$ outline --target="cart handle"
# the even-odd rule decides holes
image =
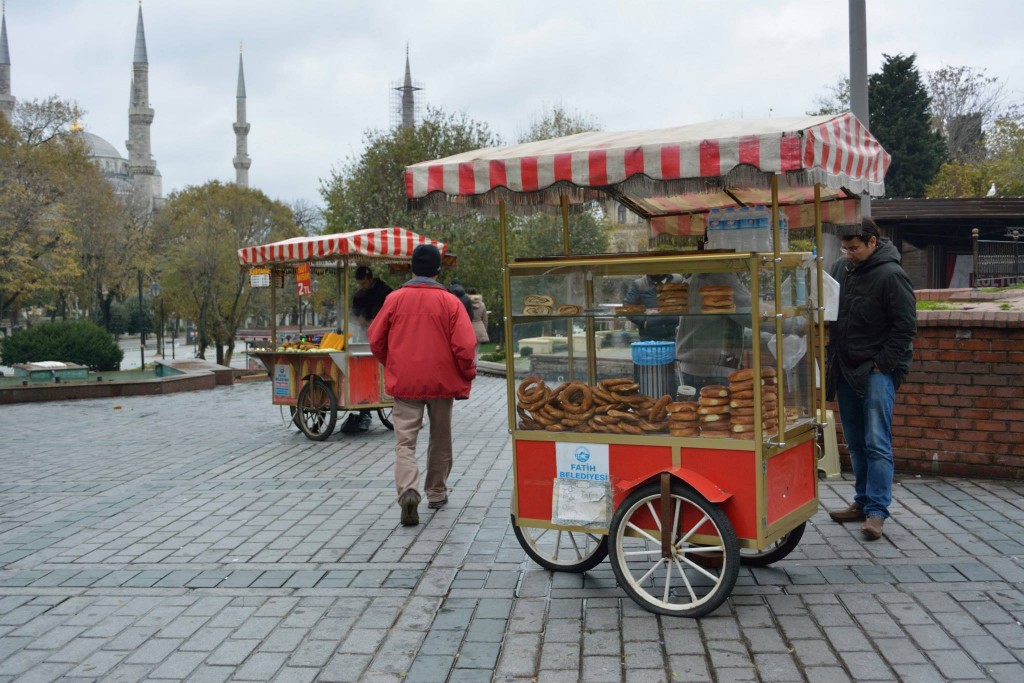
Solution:
[[[692,487],[711,503],[721,503],[731,498],[733,494],[725,491],[720,487],[702,474],[687,468],[679,467],[669,467],[651,473],[640,478],[629,480],[621,480],[613,483],[617,493],[624,495],[635,488],[659,478],[662,473],[666,473]]]

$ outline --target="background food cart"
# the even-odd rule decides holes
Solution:
[[[889,156],[851,113],[834,116],[725,121],[638,132],[595,132],[495,149],[484,149],[406,167],[408,196],[430,211],[475,209],[500,215],[506,348],[513,349],[514,327],[544,319],[564,326],[569,341],[563,368],[519,380],[512,353],[508,354],[508,420],[513,443],[514,490],[512,512],[516,535],[529,556],[547,569],[581,573],[609,556],[620,586],[645,609],[664,614],[700,616],[715,610],[733,589],[741,562],[762,565],[781,560],[795,547],[818,506],[816,436],[823,423],[824,386],[814,380],[824,366],[824,280],[821,253],[823,224],[857,224],[860,193],[882,194]],[[746,283],[752,304],[744,313],[754,342],[740,367],[749,374],[753,431],[717,433],[700,429],[686,436],[662,427],[659,396],[644,396],[634,387],[620,395],[608,390],[624,374],[601,360],[594,324],[610,314],[604,281],[660,273],[734,277]],[[570,212],[610,197],[646,219],[652,234],[704,235],[710,211],[762,206],[770,208],[771,251],[658,252],[614,255],[571,255]],[[509,213],[554,210],[562,216],[563,253],[555,257],[509,260],[507,249]],[[817,252],[790,253],[782,245],[784,223],[792,230],[812,226]],[[808,345],[802,374],[785,364],[786,334],[800,327]],[[598,408],[611,415],[607,399],[597,407],[598,390],[614,396],[616,412],[632,422],[627,432],[596,416]],[[680,326],[698,325],[722,314],[691,306],[680,311]],[[548,295],[555,290],[568,306],[556,307]],[[665,315],[656,309],[638,315]]]
[[[385,265],[397,269],[408,268],[414,248],[421,244],[433,244],[441,251],[446,264],[454,265],[454,256],[448,254],[446,245],[403,228],[391,227],[292,239],[239,249],[238,260],[243,269],[262,267],[270,269],[271,314],[271,348],[253,352],[263,363],[272,381],[272,401],[274,405],[290,406],[295,424],[311,440],[325,440],[332,432],[340,414],[354,410],[376,410],[380,421],[389,429],[394,429],[390,419],[393,401],[384,391],[383,369],[371,353],[368,343],[353,343],[349,311],[352,298],[348,273],[350,267],[361,265]],[[298,269],[316,275],[333,274],[338,308],[337,334],[322,349],[310,343],[303,348],[283,348],[278,341],[276,290],[284,285],[286,275]],[[309,294],[311,290],[303,289],[299,295]]]

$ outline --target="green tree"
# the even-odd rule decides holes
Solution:
[[[487,125],[470,119],[465,114],[452,114],[429,106],[422,122],[412,128],[395,127],[389,130],[371,129],[364,134],[364,151],[357,157],[351,157],[326,180],[322,180],[320,191],[325,203],[326,230],[331,233],[398,225],[418,231],[425,231],[439,222],[430,212],[411,210],[406,195],[404,171],[406,166],[423,161],[441,158],[475,149],[500,145],[500,138],[491,133]]]
[[[1014,107],[996,121],[988,136],[989,160],[983,167],[989,176],[986,180],[996,185],[996,195],[1004,197],[1017,197],[1024,196],[1024,112],[1018,107]]]
[[[301,232],[294,222],[291,206],[270,199],[258,190],[212,181],[200,186],[195,186],[170,194],[156,220],[155,233],[161,236],[155,247],[162,253],[160,278],[162,295],[176,314],[195,321],[197,325],[199,353],[203,358],[207,347],[215,346],[217,363],[230,364],[236,332],[250,311],[249,304],[252,293],[246,274],[239,268],[236,255],[239,248],[295,237]]]
[[[996,187],[995,196],[1018,197],[1024,194],[1024,113],[1018,107],[1012,107],[993,123],[986,138],[987,146],[987,158],[977,162],[964,162],[954,161],[944,164],[929,187],[927,193],[929,197],[977,197],[986,196],[992,185]]]
[[[946,157],[946,149],[941,135],[932,125],[929,109],[930,101],[915,63],[915,55],[897,55],[893,56],[885,55],[881,72],[869,76],[869,93],[870,127],[873,134],[893,158],[885,180],[887,197],[923,197],[927,186],[935,176]]]
[[[428,108],[423,121],[413,128],[396,127],[389,130],[369,130],[364,135],[365,150],[357,157],[349,158],[342,167],[321,183],[321,194],[325,203],[326,231],[332,233],[377,227],[400,226],[446,243],[458,259],[456,270],[442,272],[441,280],[446,282],[457,273],[464,286],[478,288],[489,308],[500,307],[500,265],[497,222],[494,218],[475,215],[441,216],[429,211],[411,209],[406,194],[404,171],[407,165],[501,144],[501,139],[491,133],[487,125],[473,120],[462,114],[452,114],[436,108]],[[397,286],[400,277],[381,272],[382,278]]]
[[[53,305],[81,273],[78,257],[79,241],[74,230],[76,222],[93,209],[68,200],[80,192],[103,191],[98,169],[89,161],[84,143],[69,129],[79,113],[75,106],[54,97],[42,102],[35,101],[20,103],[15,109],[13,125],[0,117],[0,315],[7,311],[15,318],[19,309],[28,304]]]
[[[989,186],[988,178],[990,174],[984,169],[985,163],[968,163],[957,161],[950,161],[942,165],[932,182],[927,187],[926,194],[927,198],[944,198],[975,197],[984,196]]]

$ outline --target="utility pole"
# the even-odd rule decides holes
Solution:
[[[866,40],[866,15],[865,0],[848,0],[849,15],[850,95],[851,111],[865,127],[869,128],[869,115]],[[869,216],[871,211],[871,200],[869,192],[861,195],[861,216]]]

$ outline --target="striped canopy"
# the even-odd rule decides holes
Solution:
[[[645,218],[707,212],[711,208],[749,204],[770,204],[769,182],[772,175],[780,176],[780,204],[805,204],[814,194],[800,190],[821,183],[824,199],[842,199],[861,193],[884,194],[884,177],[891,157],[850,112],[838,115],[754,120],[725,120],[650,131],[592,132],[505,147],[483,149],[407,166],[405,176],[408,197],[435,206],[483,208],[503,198],[514,209],[520,205],[556,204],[562,194],[577,202],[605,194],[626,204]]]
[[[447,252],[447,245],[401,227],[390,227],[308,237],[298,237],[263,245],[238,249],[238,261],[242,266],[265,265],[284,265],[311,262],[315,264],[321,262],[332,263],[348,258],[355,262],[398,263],[409,263],[415,247],[421,244],[432,244],[438,248],[444,257],[452,258]]]

